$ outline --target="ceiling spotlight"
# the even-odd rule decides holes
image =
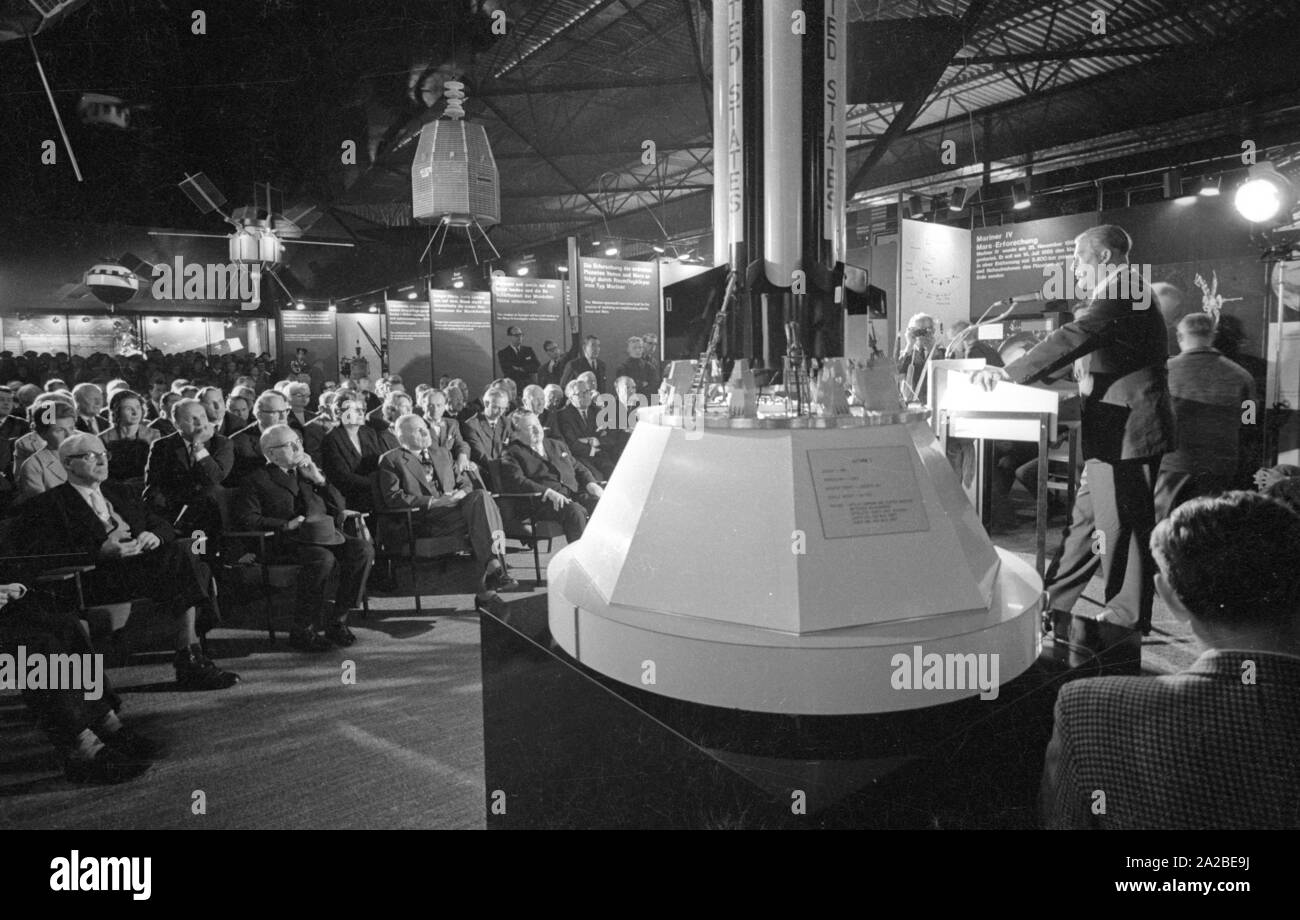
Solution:
[[[456,289],[460,289],[464,287],[464,281],[459,279],[453,281],[452,286]]]
[[[530,270],[528,266],[521,266],[516,270],[516,274],[521,277],[528,275]]]
[[[1222,179],[1220,176],[1210,177],[1206,176],[1201,179],[1197,191],[1197,195],[1205,197],[1216,197],[1220,196]]]
[[[417,299],[418,295],[416,292],[412,291],[412,292],[408,293],[408,300],[413,300]]]
[[[1278,217],[1288,217],[1296,199],[1294,188],[1289,180],[1276,171],[1272,164],[1265,162],[1251,168],[1247,179],[1237,190],[1234,197],[1234,205],[1240,214],[1253,224],[1271,221]]]
[[[665,253],[666,251],[665,247],[656,244],[652,246],[653,251],[661,255]]]
[[[302,311],[306,309],[305,303],[299,300],[295,305],[295,310]]]
[[[964,208],[967,192],[966,188],[962,186],[956,186],[949,195],[948,204],[949,211],[960,212]]]
[[[337,312],[337,308],[336,303],[330,302],[328,306],[328,312]]]
[[[916,218],[923,214],[925,205],[922,196],[918,194],[912,194],[906,200],[904,206],[904,217],[909,219]]]
[[[613,257],[619,255],[619,248],[611,245],[604,250],[604,254],[609,257]]]
[[[1018,210],[1023,210],[1029,208],[1031,204],[1031,198],[1028,181],[1014,183],[1012,187],[1013,209]]]
[[[569,266],[564,263],[560,263],[555,267],[559,273],[566,274],[569,270]]]
[[[372,304],[368,309],[368,313],[379,313],[379,308],[377,304]]]

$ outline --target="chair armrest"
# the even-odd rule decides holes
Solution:
[[[344,509],[342,512],[344,518],[357,518],[364,517],[366,513],[353,509]]]
[[[418,509],[408,507],[399,509],[377,509],[371,513],[377,516],[410,516],[417,513]]]
[[[229,538],[242,538],[269,539],[275,535],[275,531],[223,531],[221,536]]]
[[[75,565],[55,568],[41,573],[33,579],[38,583],[49,583],[76,579],[79,575],[95,570],[95,565]]]
[[[493,499],[503,498],[508,499],[540,499],[545,494],[542,492],[508,493],[502,492],[500,493],[492,493]]]

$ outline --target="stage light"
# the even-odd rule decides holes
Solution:
[[[604,254],[608,257],[613,257],[618,255],[619,251],[618,247],[614,246],[610,246],[604,250]]]
[[[1198,196],[1209,197],[1216,197],[1220,196],[1221,190],[1221,177],[1203,177],[1200,181],[1197,192]]]
[[[1251,168],[1248,178],[1237,190],[1234,197],[1234,205],[1240,214],[1253,223],[1269,222],[1279,217],[1289,217],[1291,208],[1296,201],[1293,185],[1267,162]]]
[[[963,210],[965,204],[967,192],[964,186],[956,186],[949,195],[948,206],[949,210],[955,212],[959,212]]]
[[[1022,210],[1030,207],[1031,203],[1031,197],[1028,182],[1015,182],[1012,187],[1013,209],[1018,210]]]

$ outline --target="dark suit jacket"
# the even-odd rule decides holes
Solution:
[[[336,526],[341,526],[345,507],[342,495],[329,483],[319,486],[303,478],[296,471],[290,474],[273,465],[264,462],[262,467],[249,473],[245,478],[234,500],[232,516],[237,529],[272,531],[281,534],[286,523],[297,516],[328,515],[334,519]],[[279,536],[277,540],[286,540],[286,536]]]
[[[1183,673],[1156,677],[1105,677],[1071,682],[1062,687],[1056,706],[1056,728],[1048,749],[1040,803],[1045,826],[1061,828],[1294,828],[1300,824],[1300,659],[1260,652],[1211,650]],[[1105,792],[1105,814],[1093,814],[1094,790]],[[1254,683],[1243,683],[1243,662],[1254,662]]]
[[[596,425],[598,410],[594,401],[585,414],[569,403],[560,409],[555,416],[556,436],[563,440],[576,457],[586,460],[592,456],[592,448],[581,440],[587,438],[600,438],[601,434]]]
[[[1073,361],[1081,398],[1083,457],[1113,463],[1122,460],[1157,458],[1174,448],[1173,416],[1166,375],[1167,343],[1163,317],[1153,304],[1144,309],[1137,300],[1091,300],[1078,311],[1075,319],[1059,328],[1044,341],[1005,368],[1011,379],[1020,384],[1039,382]]]
[[[661,374],[657,364],[644,358],[636,359],[629,357],[620,364],[615,373],[615,377],[627,376],[633,380],[637,388],[637,393],[644,395],[648,398],[658,393],[661,381]]]
[[[507,346],[496,353],[504,377],[511,379],[515,382],[520,393],[526,386],[535,383],[535,376],[539,368],[540,363],[532,348],[527,346],[522,346],[517,350],[512,346]]]
[[[607,385],[606,374],[606,364],[601,360],[597,358],[594,368],[584,355],[580,355],[567,362],[561,377],[560,385],[566,388],[569,382],[583,373],[590,371],[595,374],[597,382],[597,391],[600,393],[613,392]]]
[[[164,437],[177,432],[172,422],[166,418],[159,417],[149,423],[149,427],[159,431]]]
[[[463,428],[463,436],[469,447],[471,460],[485,468],[491,460],[500,460],[509,444],[508,421],[504,416],[498,421],[495,427],[489,424],[485,417],[479,414],[465,422]]]
[[[398,447],[383,454],[378,460],[378,479],[380,494],[386,508],[397,509],[408,507],[423,509],[427,507],[429,497],[437,498],[460,488],[471,489],[472,485],[464,474],[459,478],[455,475],[450,455],[440,448],[430,447],[429,452],[433,465],[433,479],[428,476],[417,454],[404,448]]]
[[[2,421],[0,421],[0,440],[11,441],[27,433],[30,428],[29,423],[25,420],[13,414],[11,414]]]
[[[323,464],[323,442],[329,432],[317,416],[300,431],[300,437],[302,438],[304,451],[317,463],[318,467]]]
[[[544,461],[533,449],[517,442],[512,443],[501,464],[502,489],[507,492],[543,492],[547,489],[552,489],[568,498],[575,498],[586,494],[586,487],[595,480],[585,466],[577,462],[567,447],[558,440],[548,438],[543,440],[547,456]]]
[[[389,432],[382,434],[363,424],[357,431],[362,450],[358,452],[342,426],[337,427],[326,436],[322,446],[323,463],[322,468],[329,482],[337,488],[345,498],[348,507],[355,510],[370,511],[372,503],[372,478],[381,455],[399,445]]]
[[[101,547],[108,535],[108,530],[73,485],[65,483],[33,497],[23,505],[17,532],[24,535],[23,552],[31,555],[54,554],[85,554],[92,561],[99,560]],[[130,491],[110,482],[103,482],[100,490],[119,517],[131,528],[132,537],[149,530],[165,542],[173,541],[175,533],[168,521],[131,496]]]
[[[220,430],[216,433],[228,438],[232,436],[247,425],[247,422],[243,422],[235,414],[227,413],[223,418]]]
[[[233,448],[229,439],[214,434],[205,447],[210,454],[192,465],[189,461],[189,445],[178,432],[155,441],[150,448],[145,473],[144,501],[172,521],[186,505],[197,512],[206,492],[222,483],[230,473],[234,462]]]
[[[426,423],[429,427],[435,445],[446,450],[454,459],[462,455],[470,457],[470,449],[462,435],[459,423],[448,415],[444,415],[440,423],[438,431],[435,435],[433,429],[434,423],[426,418]]]
[[[88,419],[78,414],[75,423],[75,429],[80,432],[98,435],[109,430],[112,426],[111,423],[98,416],[93,417]]]
[[[544,388],[550,384],[560,385],[567,359],[564,355],[554,361],[549,360],[539,368],[537,384]]]
[[[233,463],[225,482],[228,487],[238,487],[248,475],[267,463],[261,452],[260,443],[261,429],[256,421],[236,432],[229,440],[232,449]]]

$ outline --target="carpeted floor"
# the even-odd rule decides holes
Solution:
[[[135,648],[158,650],[138,653],[131,666],[108,672],[125,701],[124,716],[140,729],[168,744],[169,754],[140,779],[108,789],[67,784],[50,748],[32,727],[16,692],[0,692],[0,828],[479,828],[484,826],[482,696],[478,614],[473,608],[472,561],[454,560],[445,576],[426,566],[421,572],[424,612],[416,616],[409,594],[373,595],[371,619],[353,621],[360,643],[348,650],[310,657],[288,649],[282,631],[276,644],[269,643],[258,610],[227,611],[229,625],[213,633],[213,650],[222,666],[239,671],[244,681],[227,692],[175,693],[165,634],[149,629]],[[1144,671],[1166,674],[1189,665],[1200,652],[1195,639],[1157,600],[1153,633],[1143,647]],[[993,541],[1033,562],[1032,504],[1016,489],[1020,526]],[[531,559],[517,554],[511,562],[520,580],[532,578]],[[1056,508],[1048,541],[1049,552],[1058,539],[1064,510]],[[343,683],[346,661],[355,662],[356,684]],[[286,627],[287,606],[277,607],[277,626]],[[1085,597],[1100,600],[1099,584],[1094,582]],[[1083,600],[1079,611],[1099,605]]]

